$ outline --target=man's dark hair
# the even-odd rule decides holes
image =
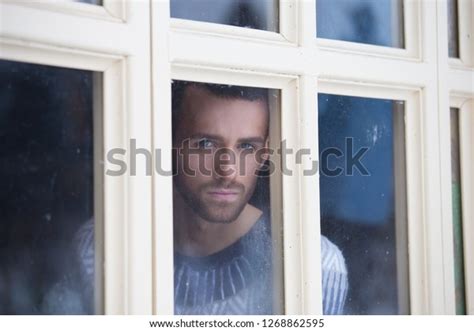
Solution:
[[[181,111],[182,103],[186,89],[190,86],[193,86],[204,89],[215,96],[226,99],[241,99],[249,101],[263,101],[266,105],[267,112],[269,108],[268,95],[268,90],[264,88],[249,87],[232,85],[215,84],[173,80],[172,85],[172,123],[173,135],[175,134]]]

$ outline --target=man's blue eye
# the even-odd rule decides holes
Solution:
[[[212,148],[214,145],[212,141],[207,139],[201,139],[198,143],[198,147],[201,148]]]
[[[254,150],[256,149],[255,146],[249,143],[242,143],[241,145],[241,149],[250,150]]]

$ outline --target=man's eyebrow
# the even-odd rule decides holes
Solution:
[[[199,133],[195,133],[188,138],[191,139],[207,138],[218,141],[221,141],[225,140],[223,136],[213,134]],[[251,137],[239,138],[238,143],[246,142],[261,143],[263,144],[265,142],[265,138],[260,136],[255,136],[257,137]]]
[[[207,138],[215,140],[218,140],[221,141],[225,139],[222,136],[213,134],[199,133],[195,133],[189,137],[190,139],[203,138]]]
[[[264,138],[259,136],[260,137],[254,137],[242,138],[238,140],[239,143],[244,142],[263,143],[262,144],[266,141],[265,140]]]

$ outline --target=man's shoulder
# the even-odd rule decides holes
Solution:
[[[90,219],[81,225],[75,234],[73,240],[73,244],[75,253],[79,261],[79,265],[80,269],[84,276],[91,277],[94,273],[94,261],[95,257],[94,240],[94,219]]]
[[[321,234],[321,251],[322,267],[323,271],[326,270],[336,271],[347,275],[347,270],[344,257],[339,247],[332,242],[325,236]]]
[[[271,242],[271,221],[268,215],[262,213],[257,220],[245,235],[241,239],[247,241],[249,240],[257,243],[261,243],[268,244],[268,242]]]

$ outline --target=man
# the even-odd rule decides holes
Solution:
[[[174,198],[175,286],[175,314],[272,314],[272,271],[271,241],[268,218],[257,208],[248,203],[256,187],[258,170],[264,166],[265,154],[258,154],[261,150],[268,147],[269,107],[266,89],[185,82],[173,82],[173,144],[176,151],[175,158]],[[347,290],[347,273],[341,251],[322,235],[323,291],[324,314],[341,314]]]
[[[241,89],[232,87],[174,82],[173,89],[174,147],[178,152],[175,164],[177,174],[174,178],[175,282],[175,314],[263,314],[271,312],[271,243],[261,211],[248,203],[253,193],[257,179],[256,172],[264,164],[256,159],[256,152],[267,146],[268,109],[261,90]]]
[[[268,147],[269,107],[266,89],[185,82],[173,82],[173,111],[174,183],[173,190],[175,262],[174,276],[175,282],[175,314],[271,314],[280,312],[273,311],[272,260],[272,248],[269,217],[258,208],[249,203],[254,193],[258,178],[257,173],[265,166],[266,156],[261,151]],[[325,237],[321,236],[322,267],[323,273],[323,300],[324,314],[341,314],[348,286],[346,267],[340,250]],[[76,239],[81,279],[78,287],[83,289],[92,286],[94,277],[93,222],[89,220],[78,232]],[[47,312],[64,313],[65,302],[69,302],[75,312],[93,312],[90,295],[69,293],[66,286],[57,286],[45,300]],[[82,307],[76,303],[81,295],[89,304]]]

